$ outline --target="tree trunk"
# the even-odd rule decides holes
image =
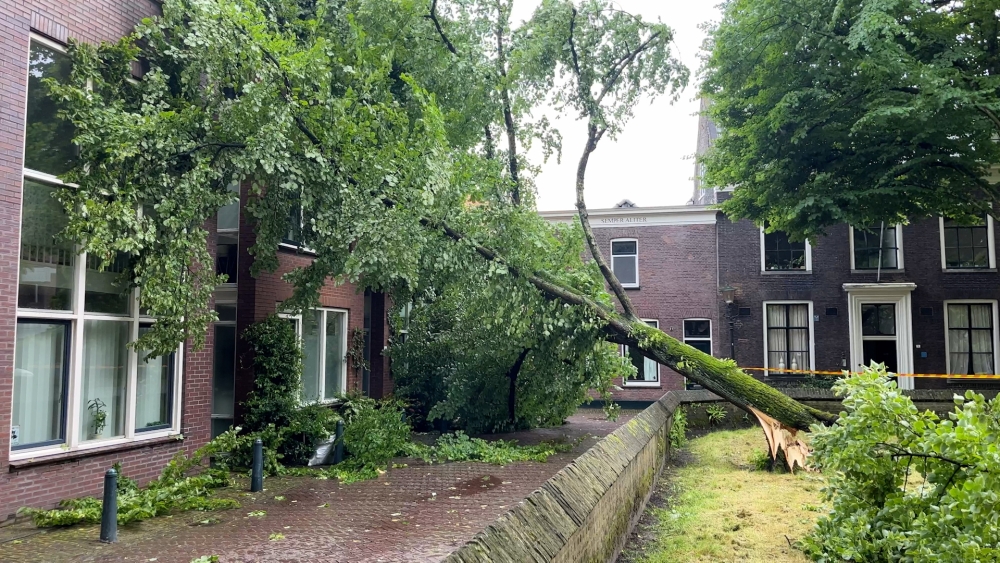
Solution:
[[[520,370],[531,348],[524,348],[513,365],[508,371],[507,376],[509,380],[508,403],[508,413],[512,431],[515,429],[516,417],[516,386]]]

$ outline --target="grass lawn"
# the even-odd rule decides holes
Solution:
[[[645,529],[641,529],[638,549],[626,555],[625,559],[647,563],[704,562],[756,562],[779,563],[808,561],[801,552],[790,546],[810,531],[817,516],[821,483],[818,476],[800,471],[795,475],[756,470],[754,461],[761,458],[766,446],[761,429],[752,429],[714,432],[691,440],[675,459],[674,467],[666,469],[658,486],[658,496],[647,510]]]

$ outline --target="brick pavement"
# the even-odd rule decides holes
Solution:
[[[77,526],[66,529],[39,530],[26,523],[0,528],[0,559],[3,563],[83,561],[147,561],[188,563],[201,555],[219,555],[222,562],[278,561],[287,562],[308,561],[355,562],[438,561],[506,512],[577,456],[635,414],[626,412],[615,422],[605,421],[600,410],[582,409],[561,427],[509,434],[501,437],[517,439],[524,444],[553,439],[573,440],[587,436],[573,451],[554,456],[546,463],[529,462],[500,466],[477,463],[453,463],[430,466],[410,460],[408,468],[392,469],[375,480],[346,485],[308,477],[267,479],[265,492],[253,495],[232,491],[241,500],[242,508],[225,511],[180,513],[120,528],[118,544],[100,545],[98,526]],[[263,517],[247,516],[251,511],[267,511]],[[282,540],[270,541],[271,534],[283,534]],[[241,482],[238,490],[247,491],[246,482]]]

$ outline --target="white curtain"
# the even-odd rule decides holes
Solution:
[[[125,409],[127,378],[127,343],[131,324],[127,321],[95,320],[85,320],[84,327],[83,392],[81,410],[80,440],[84,440],[120,436],[124,435]],[[90,406],[95,399],[104,404],[102,408],[106,415],[105,427],[99,434],[95,432],[95,417],[97,409]]]
[[[56,440],[60,438],[64,396],[65,324],[35,323],[17,323],[13,396],[13,411],[12,424],[17,434],[17,442],[12,446],[19,446]]]
[[[770,369],[780,373],[782,369],[788,368],[786,332],[787,322],[784,305],[767,305],[767,321],[768,333],[767,337],[768,345],[768,366]]]
[[[993,374],[994,370],[992,326],[992,304],[974,304],[970,306],[971,338],[973,358],[973,369],[975,374]]]
[[[343,381],[345,357],[346,351],[344,345],[344,313],[326,311],[326,331],[325,336],[326,346],[324,399],[331,399],[346,389]]]
[[[135,430],[140,431],[150,427],[155,427],[168,424],[170,415],[169,411],[170,381],[170,373],[171,355],[149,359],[147,352],[141,351],[138,356],[136,391]],[[144,328],[140,330],[140,335],[148,329]]]
[[[788,309],[789,327],[804,327],[802,328],[789,328],[789,345],[790,349],[788,366],[790,369],[805,370],[811,369],[809,351],[810,347],[809,336],[809,310],[807,304],[790,305]]]

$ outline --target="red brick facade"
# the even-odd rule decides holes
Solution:
[[[209,331],[205,347],[195,351],[190,344],[184,345],[181,396],[179,435],[55,454],[34,459],[11,458],[11,428],[13,397],[15,334],[17,314],[22,189],[29,40],[32,33],[64,45],[70,38],[94,43],[116,39],[130,32],[141,19],[159,12],[159,3],[151,0],[118,1],[106,0],[0,0],[0,195],[0,523],[22,506],[53,507],[61,499],[101,493],[103,474],[115,463],[121,463],[125,474],[144,483],[157,476],[178,449],[192,450],[210,440],[211,432],[213,357],[213,331]],[[293,268],[308,263],[310,256],[282,250],[279,271],[253,279],[249,274],[250,258],[246,251],[254,242],[250,225],[240,224],[240,281],[238,285],[238,331],[276,310],[277,304],[289,296],[292,290],[279,276]],[[387,361],[380,356],[389,334],[384,322],[385,298],[376,294],[373,299],[371,394],[381,396],[391,392]],[[352,285],[330,285],[322,291],[321,305],[348,310],[349,330],[363,326],[364,292]],[[241,400],[252,386],[253,376],[245,346],[238,347],[236,401]],[[359,374],[348,365],[348,390],[360,389]],[[208,222],[210,250],[215,251],[215,219]]]

